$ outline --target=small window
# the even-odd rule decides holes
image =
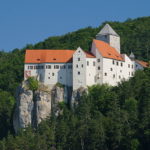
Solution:
[[[50,77],[47,78],[50,79]]]
[[[121,61],[121,66],[123,66],[123,63]]]
[[[107,73],[103,74],[106,76],[107,76]]]
[[[134,75],[133,71],[132,73],[132,77]]]
[[[46,69],[51,69],[51,65],[46,65]]]
[[[120,73],[122,73],[122,70],[120,70]]]
[[[100,62],[100,59],[97,59],[97,62]]]
[[[81,66],[83,69],[83,64]]]
[[[133,66],[132,64],[132,68],[133,70]]]
[[[113,74],[113,78],[115,78],[115,74]]]
[[[110,71],[113,71],[112,67],[111,69],[110,67]]]
[[[72,69],[72,65],[68,65],[68,69]]]
[[[54,76],[54,73],[52,73],[52,76]]]
[[[116,62],[117,67],[119,64],[119,62]]]
[[[95,66],[95,61],[93,61],[93,66]]]
[[[112,62],[113,66],[115,63],[114,59]]]
[[[78,64],[77,63],[76,68],[78,68]]]
[[[87,61],[87,66],[89,66],[89,61]]]
[[[98,66],[98,70],[100,70],[100,66]]]
[[[54,69],[59,69],[59,65],[54,65]]]
[[[128,68],[130,68],[130,64],[128,64]]]
[[[121,79],[121,76],[119,76],[119,79]]]
[[[78,72],[78,75],[80,75],[80,72]]]
[[[78,58],[78,61],[80,61],[80,58]]]
[[[61,79],[62,79],[61,75],[60,78]]]

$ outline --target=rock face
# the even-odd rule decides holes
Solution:
[[[24,128],[30,125],[34,127],[38,127],[37,126],[41,121],[49,116],[52,112],[53,109],[54,111],[54,113],[58,113],[57,103],[64,101],[64,88],[60,87],[54,87],[49,91],[44,91],[40,90],[34,91],[34,92],[26,88],[25,87],[23,83],[20,87],[18,87],[16,94],[16,106],[13,118],[13,125],[16,133],[19,129]]]
[[[88,93],[88,89],[82,87],[72,92],[71,105],[72,108],[75,108],[78,104],[81,99],[81,98],[83,95]]]
[[[13,125],[16,133],[17,133],[19,129],[24,128],[30,125],[31,126],[36,128],[40,122],[50,116],[51,113],[55,114],[57,117],[61,112],[58,106],[58,103],[62,102],[66,102],[69,103],[72,108],[73,108],[77,106],[79,102],[81,97],[86,93],[87,93],[87,89],[83,88],[79,88],[78,90],[72,92],[72,88],[71,87],[67,87],[63,88],[63,87],[56,86],[49,88],[43,86],[43,85],[36,91],[29,90],[27,87],[27,83],[23,82],[22,85],[17,88],[16,97],[16,104],[15,111],[13,117]]]

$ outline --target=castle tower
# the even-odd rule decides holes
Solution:
[[[109,24],[106,24],[96,36],[96,39],[99,40],[103,41],[107,43],[111,46],[114,47],[120,54],[120,37],[112,28]]]
[[[133,52],[132,51],[129,57],[131,60],[135,60],[135,56]]]

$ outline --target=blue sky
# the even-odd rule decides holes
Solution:
[[[0,0],[0,50],[10,51],[16,48],[23,48],[27,44],[33,44],[43,40],[50,36],[60,35],[77,30],[78,29],[83,28],[89,26],[95,27],[99,26],[102,22],[107,21],[124,21],[129,18],[135,18],[145,16],[150,16],[150,0]]]

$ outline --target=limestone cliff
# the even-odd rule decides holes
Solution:
[[[30,125],[34,127],[38,127],[37,126],[41,121],[49,116],[52,112],[53,109],[54,113],[58,113],[57,103],[64,101],[64,88],[62,87],[55,86],[51,89],[46,90],[40,89],[39,89],[36,91],[32,91],[27,88],[26,87],[24,82],[22,85],[18,87],[16,94],[16,105],[14,114],[13,119],[13,123],[15,131],[16,133],[20,128],[24,128]]]
[[[16,97],[16,104],[15,111],[13,117],[13,125],[16,133],[19,129],[29,126],[29,125],[36,128],[40,122],[50,116],[53,112],[57,117],[61,111],[59,110],[58,103],[64,101],[70,104],[71,108],[73,108],[78,104],[81,97],[81,96],[87,92],[87,89],[81,88],[73,92],[71,87],[64,87],[58,86],[56,85],[50,88],[43,85],[42,85],[35,91],[30,90],[27,85],[29,84],[25,82],[23,82],[22,85],[17,88]]]

